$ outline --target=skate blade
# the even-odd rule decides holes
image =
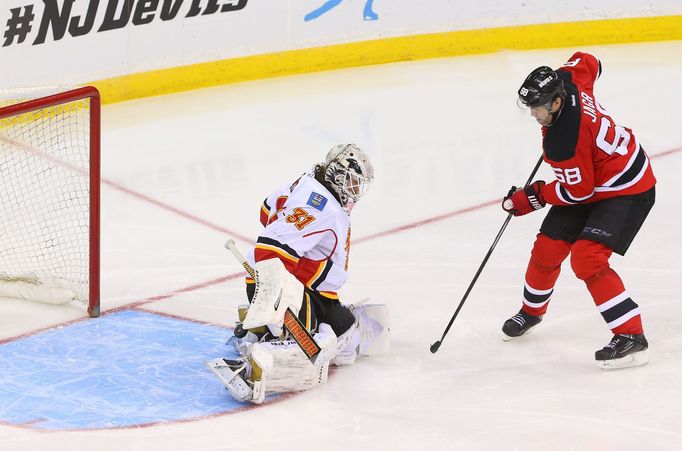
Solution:
[[[644,351],[640,351],[618,359],[606,360],[598,360],[596,365],[600,368],[604,370],[610,370],[627,368],[631,367],[644,365],[648,363],[648,357],[645,350]]]
[[[532,332],[537,326],[533,326],[523,334],[515,337],[509,336],[502,332],[502,339],[504,342],[508,342],[531,334]]]

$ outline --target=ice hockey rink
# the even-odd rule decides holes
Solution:
[[[50,306],[7,299],[0,299],[0,450],[497,450],[673,450],[682,444],[682,247],[680,243],[682,150],[679,106],[682,102],[682,41],[503,53],[372,66],[222,86],[105,106],[103,111],[102,182],[102,317],[90,320],[78,305]],[[559,66],[576,50],[591,51],[601,58],[604,70],[594,93],[619,124],[631,127],[650,156],[657,179],[657,203],[626,257],[613,256],[612,263],[641,309],[649,348],[649,365],[606,373],[595,366],[594,353],[612,338],[584,286],[565,264],[546,318],[530,337],[506,343],[501,340],[500,325],[520,308],[523,277],[534,237],[545,212],[513,219],[437,354],[428,349],[440,336],[506,217],[498,204],[511,185],[525,182],[540,154],[540,127],[516,105],[516,90],[528,72],[539,65]],[[369,151],[375,166],[375,183],[353,212],[350,278],[341,295],[344,302],[388,303],[391,313],[391,354],[360,359],[355,365],[331,370],[328,385],[312,391],[273,399],[260,406],[236,405],[202,362],[230,351],[225,344],[244,294],[241,268],[222,245],[232,237],[245,252],[261,230],[258,215],[261,201],[274,188],[297,177],[323,157],[334,143],[355,142]],[[543,166],[537,178],[552,180],[551,170]]]

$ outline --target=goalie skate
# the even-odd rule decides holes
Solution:
[[[218,377],[229,392],[237,401],[242,402],[250,401],[253,397],[253,389],[245,379],[247,370],[247,366],[246,362],[238,360],[230,360],[222,358],[215,359],[205,363],[214,373]]]

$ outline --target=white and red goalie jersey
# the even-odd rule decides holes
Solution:
[[[577,52],[556,72],[564,81],[567,94],[561,113],[551,126],[542,128],[544,161],[553,167],[557,180],[542,187],[542,194],[546,202],[553,205],[567,205],[597,201],[617,196],[640,194],[655,186],[656,181],[648,158],[631,129],[616,124],[595,98],[593,91],[595,82],[601,74],[601,64],[597,58],[587,53]]]
[[[346,281],[350,243],[351,227],[349,214],[329,191],[310,174],[304,174],[294,182],[281,187],[266,198],[261,208],[260,219],[265,228],[260,236],[254,249],[247,257],[250,264],[271,258],[279,258],[288,270],[306,287],[332,299],[338,299],[338,291]]]

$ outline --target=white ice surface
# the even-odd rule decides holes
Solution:
[[[510,185],[524,183],[540,153],[538,125],[516,107],[515,92],[526,73],[538,65],[559,66],[575,49],[505,53],[392,64],[238,84],[118,104],[104,108],[102,220],[102,308],[107,310],[196,285],[205,286],[146,304],[145,308],[227,326],[233,323],[243,292],[241,278],[214,284],[210,281],[242,271],[222,245],[230,235],[254,240],[259,230],[258,209],[268,191],[309,168],[336,142],[355,142],[368,149],[376,167],[376,183],[354,211],[350,279],[341,296],[347,302],[366,298],[391,305],[392,353],[388,356],[362,359],[353,366],[335,370],[325,387],[244,412],[190,422],[165,424],[146,428],[79,432],[46,432],[0,424],[0,450],[214,450],[225,449],[398,450],[547,449],[598,450],[680,450],[682,436],[682,247],[680,239],[682,151],[656,158],[657,154],[682,147],[679,106],[682,102],[682,42],[583,48],[600,56],[605,69],[595,93],[619,124],[631,127],[649,154],[658,180],[657,203],[627,256],[611,260],[641,309],[652,362],[644,367],[612,372],[598,370],[592,354],[612,337],[584,288],[566,264],[545,320],[528,338],[505,343],[500,338],[501,323],[519,308],[525,267],[542,212],[513,220],[437,355],[427,350],[442,332],[506,215],[495,205],[454,213],[501,198]],[[0,340],[84,316],[76,306],[55,307],[0,299]],[[389,234],[382,232],[451,213],[448,218]],[[181,215],[118,189],[123,187],[185,213]],[[549,180],[551,175],[545,166],[539,174]]]

